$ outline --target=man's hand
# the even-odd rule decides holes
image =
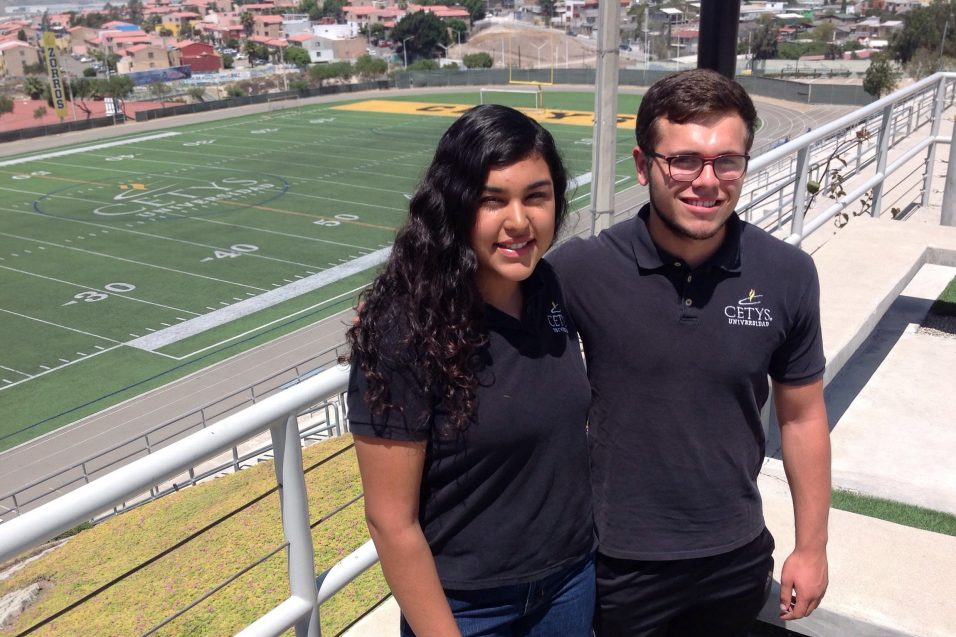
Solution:
[[[795,550],[786,560],[782,568],[780,598],[780,619],[785,620],[795,620],[808,616],[820,604],[828,585],[828,564],[825,550],[815,551],[803,551]]]

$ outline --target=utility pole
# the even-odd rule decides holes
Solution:
[[[616,169],[617,104],[619,70],[620,8],[619,2],[599,2],[599,38],[596,62],[595,120],[593,136],[591,198],[592,236],[610,226],[610,219],[613,212]]]

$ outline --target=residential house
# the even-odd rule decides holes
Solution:
[[[139,44],[115,51],[121,56],[116,65],[117,73],[122,74],[161,68],[167,68],[171,66],[167,50],[163,46],[155,44]]]
[[[35,65],[40,61],[39,50],[29,44],[16,39],[13,39],[0,43],[0,77],[21,77],[26,75],[25,69],[26,65]]]
[[[328,63],[336,61],[333,56],[334,52],[332,48],[325,46],[324,41],[318,36],[313,33],[301,33],[289,36],[288,40],[291,46],[300,46],[308,52],[311,63]]]
[[[306,33],[311,33],[311,22],[307,14],[284,14],[281,26],[282,36],[287,38],[293,35]]]
[[[369,45],[368,38],[359,34],[351,25],[313,25],[313,32],[318,38],[322,48],[332,49],[332,59],[336,61],[348,60],[353,61],[365,54]]]
[[[200,73],[217,72],[222,68],[222,58],[210,44],[188,40],[184,40],[174,43],[170,49],[171,66],[190,66],[192,74]]]
[[[175,11],[164,16],[160,28],[169,29],[174,37],[179,37],[182,32],[187,29],[191,32],[193,23],[198,23],[201,19],[200,15],[194,12],[182,11]]]
[[[279,15],[256,15],[254,19],[253,28],[253,36],[257,36],[261,38],[278,39],[281,35],[283,18]]]

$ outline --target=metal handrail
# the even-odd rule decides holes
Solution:
[[[265,386],[264,393],[268,395],[289,385],[288,374],[294,373],[294,382],[313,374],[324,366],[334,364],[334,360],[325,360],[329,354],[337,354],[341,345],[328,348],[304,361],[283,369],[227,395],[181,414],[134,436],[15,489],[0,496],[0,503],[10,503],[4,517],[15,516],[33,505],[50,497],[52,493],[70,489],[78,483],[88,483],[97,476],[112,468],[126,464],[133,458],[142,454],[149,454],[196,429],[204,428],[238,408],[254,404],[262,398],[261,388]],[[211,414],[207,412],[226,404],[230,406]],[[197,420],[180,429],[176,428],[192,418]],[[275,385],[267,385],[271,380],[286,378]],[[125,447],[134,447],[119,455],[113,455]],[[157,440],[155,436],[164,434],[171,429],[177,429]],[[108,456],[110,461],[100,464],[96,461]],[[244,397],[239,403],[231,403],[238,397]],[[307,365],[318,360],[318,367]],[[24,497],[32,492],[37,495]]]

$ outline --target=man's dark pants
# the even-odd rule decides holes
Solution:
[[[695,559],[668,561],[644,561],[620,559],[598,554],[596,565],[597,587],[597,603],[594,626],[596,637],[745,637],[769,595],[773,570],[773,537],[765,528],[759,537],[748,544],[725,554]]]

